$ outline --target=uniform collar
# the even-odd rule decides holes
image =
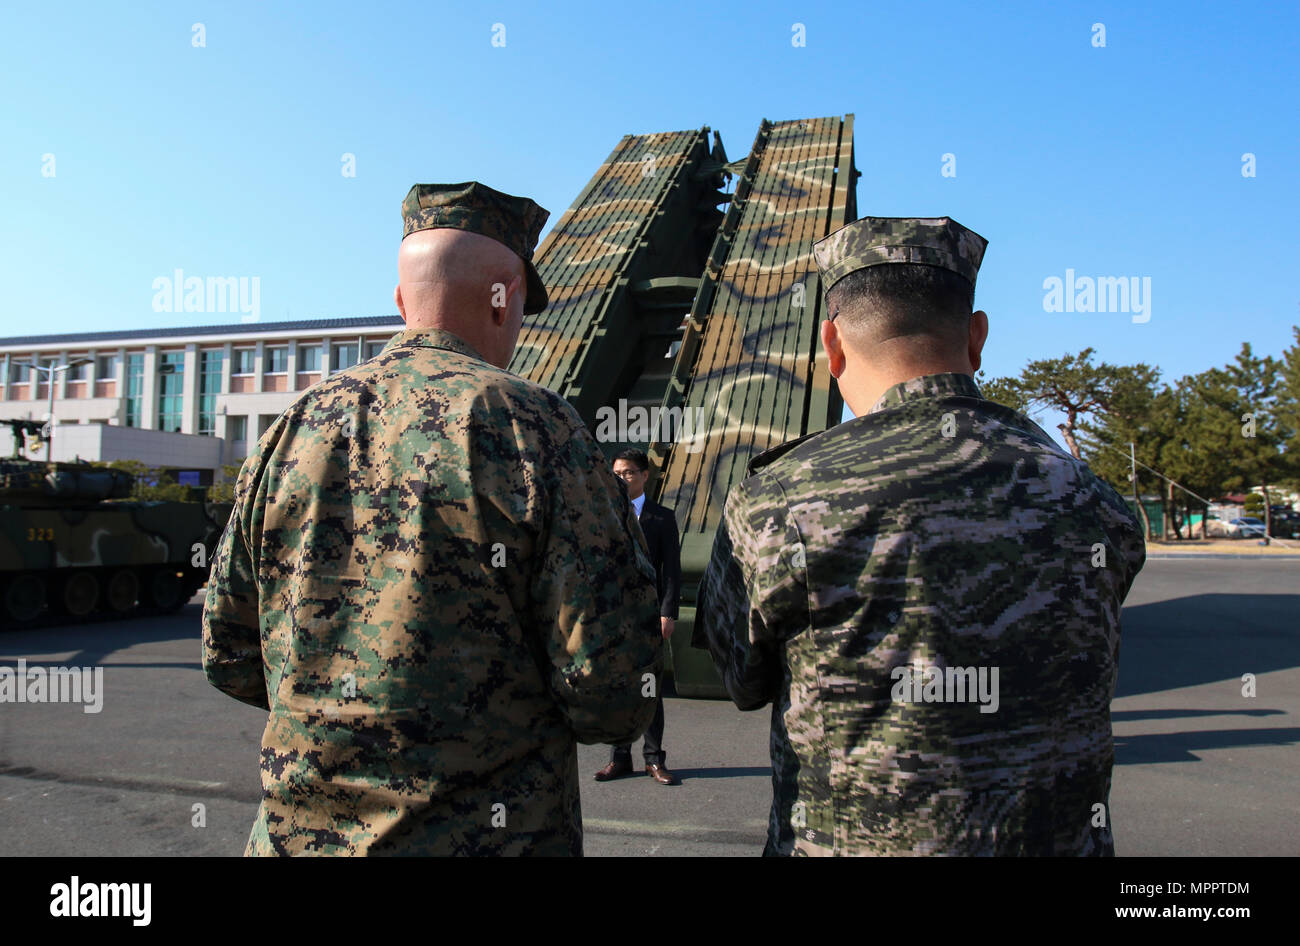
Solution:
[[[752,458],[748,464],[746,476],[751,476],[805,442],[839,429],[848,429],[848,425],[867,415],[898,407],[907,402],[930,398],[957,396],[983,398],[970,375],[955,373],[943,373],[918,377],[890,387],[866,413],[841,425],[834,426],[824,431],[815,432],[772,448]]]
[[[406,329],[393,336],[384,348],[384,353],[396,347],[428,347],[453,351],[486,362],[486,359],[464,340],[449,331],[438,329]]]
[[[907,402],[920,399],[956,396],[983,397],[971,376],[959,373],[942,373],[917,377],[895,385],[886,390],[866,414],[874,413],[898,407]]]

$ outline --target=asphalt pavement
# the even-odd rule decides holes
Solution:
[[[1119,855],[1296,855],[1300,845],[1295,823],[1300,777],[1300,560],[1151,560],[1139,577],[1125,609],[1120,678],[1112,711],[1117,755],[1111,805]],[[0,704],[0,852],[9,855],[239,855],[259,799],[258,748],[266,713],[231,700],[206,685],[198,661],[199,597],[175,616],[0,633],[0,663],[105,668],[103,712],[86,714],[80,704]],[[608,759],[608,746],[579,746],[587,855],[757,855],[762,848],[770,799],[767,710],[741,714],[729,702],[666,699],[666,764],[683,779],[679,786],[661,786],[643,774],[601,784],[590,778]]]

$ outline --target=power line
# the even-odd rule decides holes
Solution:
[[[1136,461],[1135,452],[1130,454],[1129,458],[1131,462],[1142,467],[1174,486],[1182,490],[1207,505],[1212,505],[1211,501],[1188,489],[1164,474],[1140,461]],[[1085,440],[1085,445],[1091,448],[1101,447],[1123,455],[1123,452],[1107,444],[1096,441],[1089,442]]]
[[[1212,505],[1211,501],[1188,489],[1159,471],[1135,459],[1135,445],[1131,444],[1131,450],[1128,456],[1130,462],[1147,470],[1174,486],[1194,497],[1207,506]],[[1085,437],[1079,438],[1084,445],[1092,449],[1099,447],[1124,455],[1122,451],[1108,444]],[[1289,540],[1282,539],[1272,536],[1265,536],[1269,541],[1280,542],[1285,546],[1289,544]]]

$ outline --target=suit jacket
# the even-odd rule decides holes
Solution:
[[[646,497],[639,519],[656,572],[656,583],[661,617],[677,618],[681,587],[680,546],[674,510],[652,502]]]

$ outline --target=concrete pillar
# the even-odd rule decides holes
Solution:
[[[55,397],[56,401],[64,400],[67,396],[67,386],[71,369],[68,369],[57,373],[51,378],[52,383],[56,383],[55,392]],[[67,364],[70,359],[68,350],[65,350],[54,356],[54,365]]]
[[[190,343],[185,346],[183,364],[182,427],[182,432],[192,434],[198,431],[198,418],[200,373],[199,366],[198,347],[196,343]]]
[[[146,348],[144,358],[144,367],[142,391],[141,418],[141,428],[146,429],[158,429],[158,387],[157,383],[158,361],[158,353],[156,344]]]
[[[255,376],[254,387],[255,392],[260,393],[264,391],[264,355],[265,345],[264,341],[258,340],[255,346],[254,372]]]
[[[118,425],[125,423],[125,405],[126,351],[125,347],[119,347],[114,370],[114,389],[117,402],[116,416]]]
[[[227,341],[223,347],[223,359],[222,374],[220,386],[220,393],[225,394],[230,393],[231,376],[233,371],[233,344]]]

